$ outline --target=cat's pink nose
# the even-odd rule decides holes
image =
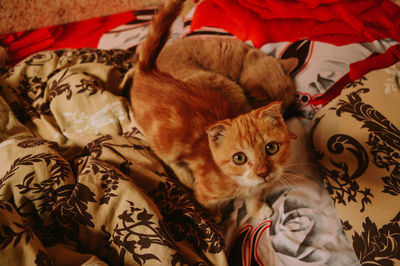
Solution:
[[[258,176],[265,179],[268,175],[268,171],[261,171],[257,173]]]

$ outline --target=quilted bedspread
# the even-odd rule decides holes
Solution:
[[[0,79],[0,265],[104,265],[173,265],[194,264],[233,265],[238,264],[249,265],[253,263],[276,265],[317,265],[328,264],[357,265],[358,261],[344,234],[329,197],[322,184],[307,176],[319,177],[317,171],[304,171],[303,181],[296,185],[280,187],[267,197],[274,210],[273,218],[261,222],[249,217],[240,201],[232,202],[224,212],[224,221],[217,225],[195,201],[191,191],[181,185],[170,171],[153,153],[137,128],[128,100],[124,96],[131,81],[135,58],[132,52],[120,50],[101,50],[85,48],[76,50],[68,49],[34,54],[13,67],[3,68]],[[307,154],[305,135],[295,128],[301,128],[301,123],[295,119],[287,122],[293,131],[293,160],[305,159]],[[296,165],[305,167],[311,165],[305,161]]]
[[[353,1],[323,0],[315,7],[315,1],[270,1],[266,7],[263,1],[250,0],[226,1],[203,0],[184,17],[178,18],[172,30],[172,39],[217,37],[238,38],[277,58],[296,57],[300,62],[293,75],[297,90],[297,108],[301,115],[286,120],[291,133],[292,154],[288,167],[291,182],[277,185],[265,197],[275,212],[269,219],[262,221],[249,217],[241,200],[232,201],[224,210],[222,222],[217,224],[195,200],[191,191],[179,183],[173,172],[154,154],[137,126],[127,97],[136,58],[133,52],[145,37],[154,9],[140,10],[27,32],[0,36],[0,44],[7,47],[12,66],[0,68],[0,265],[329,265],[396,265],[399,261],[399,208],[397,203],[399,192],[399,121],[398,117],[399,81],[399,58],[400,54],[399,7],[388,0],[367,0]],[[289,9],[287,5],[296,5],[297,9]]]
[[[5,73],[1,81],[2,93],[1,105],[0,148],[1,159],[0,168],[0,250],[10,255],[2,257],[2,265],[47,265],[51,262],[73,265],[98,261],[98,257],[108,264],[141,264],[157,262],[162,265],[209,260],[215,263],[222,259],[223,241],[215,226],[203,218],[201,209],[191,200],[191,194],[169,177],[160,161],[153,155],[137,130],[127,100],[110,92],[111,87],[117,94],[127,82],[125,74],[132,65],[130,52],[83,50],[67,50],[37,54]],[[189,248],[180,247],[183,236],[191,242],[194,249],[203,251],[202,259]]]

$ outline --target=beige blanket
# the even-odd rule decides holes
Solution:
[[[234,201],[224,209],[222,224],[216,225],[193,198],[192,192],[180,184],[169,169],[154,155],[136,126],[130,106],[126,98],[135,61],[132,53],[120,50],[79,49],[44,52],[33,55],[14,67],[2,69],[0,75],[0,265],[103,265],[228,265],[360,265],[343,232],[327,192],[318,180],[320,175],[312,162],[311,150],[308,144],[308,135],[298,118],[287,120],[292,135],[291,178],[297,182],[278,185],[265,196],[274,211],[273,217],[263,221],[252,218],[246,213],[242,200]]]
[[[105,51],[89,49],[44,52],[31,56],[13,68],[3,69],[0,79],[0,250],[0,265],[26,265],[30,264],[47,265],[54,263],[72,265],[90,263],[169,265],[204,262],[220,265],[226,264],[223,240],[215,225],[206,220],[203,211],[195,202],[191,193],[167,174],[167,170],[146,145],[136,126],[128,101],[121,95],[132,75],[131,67],[134,63],[130,52],[118,50]]]

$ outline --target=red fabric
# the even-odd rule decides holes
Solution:
[[[130,22],[136,18],[133,12],[125,12],[119,14],[96,18],[78,22],[55,26],[48,27],[29,31],[10,34],[0,35],[0,45],[5,47],[8,49],[8,53],[12,66],[26,57],[34,53],[45,50],[53,50],[63,48],[69,48],[96,47],[101,36],[106,32],[120,25]]]
[[[361,78],[367,73],[372,70],[377,69],[388,67],[392,65],[396,62],[400,61],[400,44],[398,44],[389,48],[384,54],[374,54],[365,59],[361,61],[356,62],[350,65],[350,69],[349,73],[344,76],[339,80],[326,92],[320,97],[314,99],[309,102],[313,105],[324,105],[339,95],[340,95],[342,88],[350,82]]]
[[[206,0],[200,3],[193,17],[191,30],[195,30],[203,26],[217,27],[225,30],[244,40],[252,40],[255,46],[259,47],[268,42],[293,41],[304,38],[312,40],[325,42],[337,45],[373,41],[377,39],[389,38],[400,41],[400,7],[388,0],[301,0],[297,1],[289,0]]]
[[[204,0],[197,8],[194,14],[191,26],[192,31],[205,26],[221,28],[243,40],[251,40],[256,48],[265,44],[285,41],[292,42],[302,39],[306,39],[334,44],[338,46],[364,42],[372,42],[376,40],[391,39],[400,42],[400,7],[388,0],[261,0]],[[387,67],[400,60],[400,45],[391,46],[384,54],[373,54],[364,60],[351,64],[349,73],[340,79],[326,92],[320,97],[313,99],[309,104],[324,105],[339,94],[344,86],[349,82],[360,78],[371,70]]]

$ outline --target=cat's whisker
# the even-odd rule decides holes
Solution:
[[[298,182],[303,180],[304,179],[304,175],[295,175],[286,173],[283,177],[282,180],[285,181],[293,183],[298,183]]]
[[[314,167],[318,168],[320,166],[316,163],[289,163],[285,165],[285,168],[300,167]]]
[[[292,182],[288,180],[279,180],[277,183],[278,186],[279,184],[279,187],[283,187],[284,188],[289,189],[297,184],[295,183],[297,182]]]
[[[290,174],[299,174],[303,176],[303,178],[305,177],[309,178],[313,180],[317,180],[318,178],[312,175],[311,174],[304,171],[297,170],[291,169],[285,169],[285,173]]]
[[[274,181],[274,186],[283,186],[289,188],[298,183],[299,183],[299,178],[293,175],[288,175],[288,174],[284,172],[281,176]]]

